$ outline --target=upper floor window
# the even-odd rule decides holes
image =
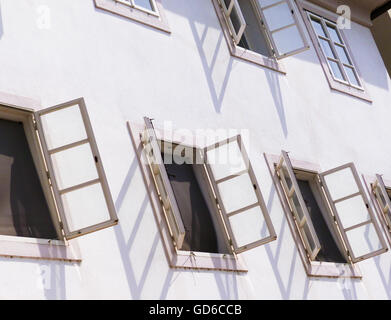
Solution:
[[[215,4],[220,21],[226,34],[232,55],[254,62],[279,71],[283,71],[276,60],[301,52],[307,49],[308,45],[302,29],[297,17],[296,10],[291,0],[213,0]]]
[[[164,13],[164,9],[161,0],[94,0],[97,8],[134,20],[144,24],[166,32],[170,32],[167,19]]]
[[[238,271],[242,270],[238,263],[237,254],[265,244],[276,239],[276,235],[257,181],[240,136],[235,136],[207,146],[195,146],[178,143],[158,137],[150,119],[145,118],[145,126],[132,136],[138,140],[143,151],[141,156],[145,157],[145,178],[151,177],[151,182],[154,186],[158,200],[157,204],[166,223],[170,239],[167,244],[172,252],[170,263],[173,267],[181,267]]]
[[[371,101],[360,73],[343,31],[348,32],[352,30],[341,30],[338,26],[337,22],[338,18],[337,14],[322,8],[304,0],[299,0],[297,2],[315,49],[328,82],[331,89],[363,99],[370,102]]]
[[[349,54],[344,41],[336,24],[324,18],[309,12],[307,12],[313,28],[317,36],[318,42],[323,54],[327,60],[328,65],[334,79],[335,80],[361,89],[362,87],[357,71]]]

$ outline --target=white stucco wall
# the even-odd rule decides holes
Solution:
[[[41,100],[42,108],[84,96],[118,214],[119,225],[74,240],[80,246],[83,262],[79,265],[70,263],[0,258],[0,298],[40,298],[53,299],[106,298],[137,299],[141,298],[188,299],[324,299],[391,298],[391,252],[358,264],[364,276],[362,280],[310,279],[306,275],[265,162],[262,152],[279,153],[281,149],[290,150],[292,157],[317,163],[325,170],[353,160],[360,173],[372,174],[381,173],[391,178],[391,149],[387,140],[389,120],[391,116],[391,82],[369,29],[354,23],[352,30],[345,32],[357,63],[372,99],[371,104],[344,94],[331,92],[314,49],[285,59],[286,76],[231,57],[211,1],[163,0],[172,33],[168,34],[127,19],[95,9],[93,0],[0,0],[0,91]],[[242,254],[250,272],[245,274],[211,271],[173,271],[169,267],[142,177],[126,126],[126,121],[141,122],[144,115],[154,118],[157,126],[168,119],[179,128],[233,128],[250,130],[250,157],[278,237],[276,241]],[[38,29],[39,5],[50,9],[51,25],[49,29]],[[42,278],[50,281],[41,287]]]

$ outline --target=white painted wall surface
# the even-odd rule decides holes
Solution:
[[[391,178],[391,150],[388,131],[391,115],[391,82],[369,29],[353,22],[353,29],[345,33],[373,101],[371,104],[344,94],[331,92],[313,47],[307,51],[284,60],[287,76],[231,57],[211,1],[162,0],[172,33],[168,34],[127,19],[95,9],[93,0],[0,0],[0,91],[41,100],[43,108],[84,96],[119,218],[119,225],[77,239],[83,261],[80,265],[70,263],[0,258],[0,298],[77,299],[113,298],[126,299],[341,299],[391,298],[391,251],[358,264],[364,276],[362,280],[310,279],[306,275],[265,162],[262,152],[279,153],[282,148],[290,150],[292,157],[317,163],[325,170],[353,160],[360,173],[372,174],[381,173]],[[250,157],[278,237],[276,241],[242,254],[249,271],[246,275],[215,271],[174,271],[169,268],[161,240],[126,126],[126,121],[141,122],[144,115],[154,118],[157,126],[170,119],[178,128],[233,128],[250,130]],[[50,9],[50,27],[42,30],[37,23],[43,14],[38,7]]]

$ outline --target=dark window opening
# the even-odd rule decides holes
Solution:
[[[25,134],[24,128],[22,123],[0,119],[0,225],[0,235],[28,237],[48,239],[58,239],[58,238],[35,166]]]
[[[178,164],[173,161],[173,164],[165,164],[166,171],[172,187],[174,194],[186,232],[184,241],[181,250],[214,253],[230,253],[225,242],[222,231],[218,224],[216,217],[213,211],[210,198],[208,198],[206,189],[203,185],[201,170],[204,170],[202,164]],[[163,160],[165,155],[162,154]]]
[[[253,5],[251,1],[247,0],[238,0],[239,5],[246,23],[246,27],[244,32],[238,45],[243,48],[256,52],[268,57],[271,57],[272,55],[265,33],[262,29],[260,20],[256,13],[256,10]],[[230,16],[232,24],[237,34],[239,30],[241,25],[240,20],[236,11],[235,6]],[[228,8],[231,1],[229,0],[225,0],[226,7]]]
[[[342,254],[339,248],[331,230],[325,219],[324,215],[322,214],[322,210],[314,194],[315,191],[311,188],[310,182],[307,180],[297,179],[300,191],[302,195],[308,210],[310,218],[314,227],[315,231],[320,243],[321,248],[315,260],[323,262],[347,263],[346,259]]]

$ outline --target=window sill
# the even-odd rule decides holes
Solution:
[[[153,211],[162,240],[164,249],[168,263],[171,268],[182,269],[205,270],[212,270],[236,272],[247,272],[244,262],[240,257],[233,255],[225,254],[219,254],[199,252],[191,252],[178,250],[174,247],[170,232],[152,179],[147,160],[144,155],[142,143],[140,139],[140,134],[144,129],[144,125],[131,123],[127,122],[128,128],[136,155],[138,161],[140,166]]]
[[[309,277],[313,277],[342,278],[349,278],[362,279],[362,274],[358,266],[346,263],[342,263],[322,262],[312,261],[307,265],[306,272]]]
[[[80,263],[82,261],[80,253],[74,245],[71,246],[68,242],[57,240],[51,240],[31,238],[0,235],[0,257],[36,259],[41,260],[51,260]]]
[[[164,13],[164,9],[162,3],[161,5],[161,0],[156,0],[156,6],[159,13],[149,12],[145,10],[140,9],[131,7],[130,5],[121,1],[113,0],[94,0],[96,8],[130,19],[160,30],[169,33],[171,33],[168,23],[168,21]]]
[[[220,23],[221,28],[226,40],[231,56],[250,62],[254,63],[261,66],[281,73],[286,75],[286,71],[282,63],[277,61],[276,59],[267,57],[253,51],[239,47],[234,43],[226,25],[225,19],[222,13],[218,0],[212,0],[215,10],[217,16]]]

